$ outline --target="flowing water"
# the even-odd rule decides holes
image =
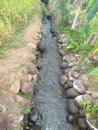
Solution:
[[[40,72],[40,78],[37,86],[38,90],[35,94],[34,101],[38,110],[41,114],[42,115],[41,124],[41,130],[73,130],[73,127],[68,123],[66,118],[67,118],[66,102],[66,98],[65,96],[63,87],[60,85],[59,80],[60,77],[62,73],[62,71],[60,67],[61,58],[58,50],[57,39],[56,37],[53,37],[51,32],[50,31],[51,27],[51,23],[50,20],[46,19],[45,19],[43,23],[42,31],[43,33],[43,39],[45,39],[40,42],[44,42],[47,46],[47,48],[43,55],[44,63]],[[37,128],[32,128],[35,130],[37,130]]]

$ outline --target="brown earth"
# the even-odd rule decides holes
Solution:
[[[21,129],[19,130],[23,129],[18,127],[19,123],[20,124],[19,120],[22,118],[21,115],[22,108],[21,110],[19,104],[22,103],[22,106],[26,105],[30,103],[29,99],[24,98],[23,96],[19,95],[21,86],[27,83],[28,82],[30,82],[33,76],[33,75],[28,74],[26,70],[26,67],[29,62],[32,62],[36,68],[36,52],[37,44],[41,37],[41,25],[42,27],[41,18],[37,15],[35,15],[31,23],[30,23],[22,34],[22,39],[26,41],[27,44],[24,46],[17,49],[9,49],[7,53],[4,58],[0,59],[0,114],[1,118],[6,122],[3,122],[0,121],[1,124],[5,124],[3,123],[7,122],[10,122],[10,126],[9,129],[14,128],[18,129],[17,130]],[[2,127],[2,129],[0,126],[0,130],[2,130],[7,129]],[[20,43],[16,41],[16,44],[22,44]],[[8,111],[10,108],[10,112]],[[5,118],[5,114],[7,118]],[[13,121],[11,120],[13,117]],[[14,112],[17,111],[16,113]],[[17,123],[15,123],[16,121]],[[8,127],[7,125],[6,127]],[[8,120],[10,121],[7,121]],[[17,121],[18,119],[18,122]],[[15,125],[16,124],[18,125]]]

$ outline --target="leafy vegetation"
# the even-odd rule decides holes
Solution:
[[[90,20],[92,19],[98,10],[98,0],[95,0],[89,10],[87,15],[87,19]]]
[[[0,3],[0,30],[3,30],[1,31],[0,32],[0,42],[2,47],[3,42],[11,37],[15,31],[17,29],[24,23],[28,20],[28,16],[34,7],[35,5],[36,0],[20,0],[22,1],[16,0],[1,0]]]
[[[90,118],[92,123],[96,123],[98,120],[98,104],[91,105],[91,103],[87,100],[85,100],[84,103],[83,107],[87,118]]]
[[[44,3],[42,2],[41,1],[41,6],[43,14],[43,17],[48,17],[49,16],[49,12]]]
[[[57,7],[56,10],[54,9],[53,8],[54,12],[57,12],[56,15],[56,19],[57,19],[55,24],[57,28],[60,33],[64,33],[68,35],[67,36],[65,44],[65,50],[70,50],[74,52],[78,51],[79,52],[81,56],[80,56],[82,61],[92,60],[94,56],[98,57],[98,20],[98,0],[73,0],[75,1],[69,0],[60,0],[62,1],[54,0],[50,0],[50,4],[52,4]],[[95,75],[97,75],[97,68],[93,68],[95,67],[94,63],[98,61],[92,62],[93,66],[94,67],[90,68],[91,70],[91,71],[90,75],[94,76]],[[97,65],[96,67],[98,67]],[[93,75],[92,74],[93,71]]]
[[[24,29],[30,22],[35,13],[40,14],[37,8],[37,2],[39,2],[39,0],[21,0],[20,2],[17,0],[1,0],[0,5],[0,31],[1,29],[0,34],[0,58],[4,57],[4,56],[9,48],[13,48],[16,49],[20,47],[23,47],[26,43],[23,39],[22,41],[22,36],[21,34]],[[4,17],[7,21],[9,23],[5,23],[7,22],[2,18]],[[3,27],[5,28],[2,28],[2,23],[4,25]],[[1,5],[2,3],[2,7]],[[18,18],[19,17],[21,18]]]

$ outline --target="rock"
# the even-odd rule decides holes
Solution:
[[[30,122],[35,124],[39,118],[40,114],[39,116],[39,112],[37,108],[33,108],[33,109],[29,115],[29,120]]]
[[[42,58],[38,58],[37,63],[37,68],[40,69],[42,68],[43,63],[43,59]]]
[[[19,93],[20,89],[20,82],[19,81],[15,81],[11,86],[9,89],[9,91],[13,93],[14,94],[15,94]]]
[[[73,114],[77,114],[79,110],[79,109],[76,104],[75,105],[74,99],[69,99],[67,105],[68,103],[67,107],[68,111],[69,111]]]
[[[60,44],[65,43],[66,39],[66,34],[62,34],[58,36],[58,41]]]
[[[92,92],[91,94],[94,99],[98,99],[98,92]]]
[[[20,84],[23,84],[32,80],[33,78],[34,77],[30,74],[24,73],[22,73],[22,77],[20,77]]]
[[[87,75],[86,74],[82,74],[80,77],[80,79],[85,81],[89,81],[89,79]]]
[[[68,73],[69,79],[71,81],[75,81],[76,80],[72,75],[70,71],[70,69]]]
[[[63,61],[65,61],[66,63],[66,61],[70,63],[70,57],[71,56],[67,55],[63,57]]]
[[[27,44],[27,47],[28,45],[31,49],[36,50],[37,49],[37,45],[30,42],[30,43]]]
[[[32,52],[28,57],[29,61],[33,62],[36,61],[36,57]]]
[[[67,120],[69,123],[74,124],[75,122],[75,116],[71,114],[69,116],[68,114]]]
[[[81,110],[80,108],[79,113],[80,115],[78,116],[85,117],[85,113],[82,108]]]
[[[7,114],[0,114],[0,130],[9,130],[10,128],[10,120]]]
[[[63,86],[66,82],[67,84],[68,79],[67,76],[63,75],[60,77],[60,82]]]
[[[79,72],[75,72],[75,70],[72,75],[74,78],[78,79],[80,75]]]
[[[33,63],[29,63],[26,68],[28,74],[38,74],[38,70],[34,64]]]
[[[34,83],[33,82],[29,82],[25,84],[21,87],[21,92],[24,94],[30,94],[34,92]]]
[[[76,80],[73,82],[73,86],[76,91],[82,94],[85,94],[86,92],[86,90],[84,84],[82,80]]]
[[[19,114],[21,111],[19,105],[17,103],[7,100],[2,100],[4,99],[0,100],[0,105],[1,103],[4,107],[6,112],[7,111],[9,113],[11,113],[15,115],[19,115]]]
[[[37,74],[36,74],[34,75],[33,76],[33,81],[35,85],[37,81]]]
[[[75,97],[76,104],[80,107],[82,107],[84,102],[84,98],[83,95],[78,95],[80,96]]]
[[[88,90],[87,89],[86,94],[90,94],[91,96],[92,91],[91,90]]]
[[[78,123],[81,129],[86,130],[88,129],[88,123],[86,122],[86,118],[85,117],[83,118],[84,117],[79,117],[78,119]]]
[[[2,104],[3,108],[3,109],[2,113],[0,113],[0,130],[24,130],[20,128],[22,127],[21,126],[19,122],[18,124],[18,120],[21,112],[20,105],[17,104],[19,103],[11,102],[8,100],[0,100],[0,104]],[[3,114],[3,119],[2,117]]]
[[[76,63],[76,57],[74,55],[70,55],[70,62],[74,62],[75,61]]]
[[[78,79],[80,75],[80,71],[78,66],[73,66],[75,67],[72,67],[71,71],[70,71],[72,76],[77,79],[77,77]]]
[[[73,88],[71,88],[67,90],[66,93],[67,97],[70,98],[76,98],[74,97],[79,96],[79,93]]]
[[[65,49],[65,45],[63,44],[61,45],[59,45],[59,52],[62,56],[63,55],[65,54],[64,47]]]
[[[64,75],[68,76],[69,69],[63,69],[63,71]]]
[[[15,99],[17,103],[21,103],[25,105],[27,105],[31,103],[32,102],[28,99],[22,97],[22,96],[17,95],[16,94]]]
[[[54,35],[52,36],[56,36],[57,33],[54,27],[52,26],[50,30],[50,32]]]
[[[61,65],[62,70],[63,69],[67,69],[69,67],[69,63],[67,62],[62,62]]]
[[[47,47],[44,41],[44,39],[43,39],[40,44],[39,44],[37,48],[38,48],[38,49],[42,54],[46,49]]]
[[[69,80],[68,81],[67,83],[69,88],[72,88],[73,86],[73,82]]]
[[[24,115],[22,113],[19,117],[17,122],[19,123],[23,123],[22,122],[24,119]]]
[[[50,20],[53,18],[49,15],[48,17],[47,15],[47,19]]]
[[[66,90],[69,88],[67,83],[65,83],[64,88]]]
[[[83,95],[84,101],[87,100],[92,104],[93,103],[93,99],[89,94],[85,94]]]

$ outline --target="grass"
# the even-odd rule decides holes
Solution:
[[[19,3],[18,0],[1,0],[0,7],[0,30],[3,30],[0,33],[0,42],[2,46],[0,46],[0,58],[3,58],[4,57],[6,53],[9,48],[18,49],[16,48],[22,47],[27,44],[26,43],[22,38],[22,35],[21,34],[26,27],[31,21],[33,17],[35,14],[36,13],[38,14],[39,13],[37,7],[36,9],[37,3],[38,2],[40,1],[38,0],[21,0]],[[8,21],[8,24],[7,22],[5,27],[5,21],[2,16],[3,15]],[[18,17],[15,16],[19,15],[20,16],[20,20]],[[4,28],[2,28],[2,24],[4,24]],[[19,10],[17,11],[18,7],[20,10],[19,12]],[[7,35],[5,34],[9,34],[9,36]],[[9,10],[9,12],[6,11]],[[13,13],[13,14],[11,13],[12,11]],[[18,43],[20,44],[17,44]]]
[[[16,29],[26,21],[27,21],[27,18],[33,8],[34,8],[36,0],[20,0],[22,1],[16,0],[1,0],[0,3],[0,30],[3,30],[0,33],[0,39],[1,41],[5,41],[6,39],[10,38]]]

